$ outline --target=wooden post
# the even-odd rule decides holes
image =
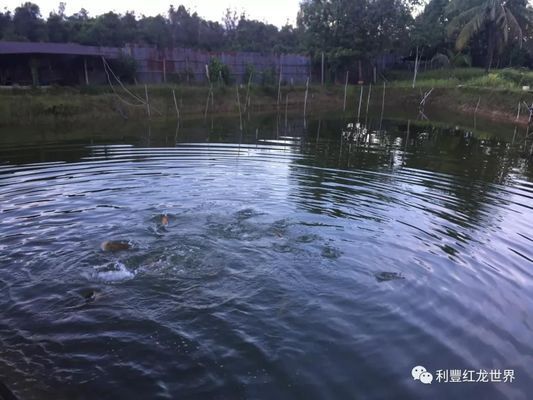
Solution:
[[[374,64],[373,71],[373,79],[375,85],[377,82],[377,68]]]
[[[325,64],[325,57],[324,52],[322,52],[321,59],[321,85],[324,86]]]
[[[358,64],[359,81],[359,82],[363,81],[362,70],[362,61],[360,60],[359,59]]]
[[[83,61],[84,67],[85,83],[88,87],[89,83],[89,79],[87,65],[87,61],[86,57],[84,57]]]
[[[166,60],[164,57],[163,62],[163,80],[165,84],[167,82],[166,73]]]

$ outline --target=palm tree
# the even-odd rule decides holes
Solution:
[[[447,32],[451,35],[459,31],[456,41],[456,49],[461,52],[473,38],[483,35],[487,46],[486,70],[490,70],[496,52],[500,53],[510,40],[517,41],[520,47],[522,47],[525,30],[529,28],[533,20],[533,13],[526,0],[452,0],[448,7],[448,13],[452,19]]]

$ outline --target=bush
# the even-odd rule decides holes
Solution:
[[[217,58],[211,58],[209,65],[209,78],[212,83],[218,82],[220,84],[230,85],[232,83],[230,71],[228,66],[223,63]]]
[[[274,67],[270,67],[262,71],[261,76],[261,82],[263,86],[275,85],[276,81],[276,71]]]
[[[250,78],[253,80],[256,74],[255,67],[253,64],[247,64],[245,68],[244,81],[246,84],[249,82]]]

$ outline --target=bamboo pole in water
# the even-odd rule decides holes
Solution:
[[[372,84],[369,85],[369,90],[367,100],[366,112],[365,117],[365,127],[368,123],[369,107],[371,96],[372,88]]]
[[[382,125],[384,114],[385,103],[386,87],[386,83],[384,80],[383,90],[382,105],[380,121],[380,132],[382,129]]]
[[[280,107],[281,95],[281,91],[282,73],[282,66],[280,65],[279,77],[278,86],[278,90],[277,105],[277,109],[279,113]]]
[[[417,75],[418,71],[418,66],[419,62],[418,57],[419,49],[417,45],[416,52],[415,60],[414,73],[412,87],[413,88],[415,88],[416,84]]]
[[[176,97],[174,88],[173,90],[172,88],[173,99],[175,107],[175,108],[177,115],[178,123],[180,119],[180,114]]]
[[[515,140],[518,129],[518,122],[520,118],[521,108],[521,104],[519,101],[517,109],[517,114],[515,122],[516,122],[513,137],[511,146],[512,145],[514,145]]]
[[[239,90],[239,86],[237,83],[236,87],[237,95],[237,100],[239,112],[240,124],[240,130],[242,133],[243,128],[242,115],[240,99]]]
[[[410,133],[410,120],[408,120],[407,126],[407,130],[405,144],[405,149],[406,149],[408,144]]]
[[[151,118],[151,114],[149,101],[147,85],[145,83],[145,92],[146,104],[148,117]]]
[[[345,87],[344,90],[344,97],[343,112],[347,111],[346,110],[347,93],[347,89],[349,77],[349,71],[346,71]]]
[[[481,97],[479,97],[478,100],[475,110],[474,115],[474,130],[478,129],[477,128],[477,114],[479,107],[481,99]]]
[[[251,83],[253,75],[253,72],[251,72],[248,80],[247,87],[247,89],[245,101],[244,107],[245,105],[245,112],[247,112],[248,111],[250,94]]]
[[[285,107],[285,130],[287,130],[288,124],[288,107],[289,95],[287,92],[286,96]]]
[[[360,118],[362,103],[363,95],[364,91],[364,87],[365,86],[361,85],[361,89],[359,102],[358,113],[357,120],[358,124],[360,122]]]
[[[308,97],[309,81],[309,77],[308,77],[306,82],[306,86],[304,102],[304,127],[306,127],[306,120],[307,102]]]
[[[208,84],[209,84],[209,88],[207,97],[205,110],[204,115],[204,120],[208,119],[207,118],[207,115],[211,93],[212,87],[209,75],[209,67],[206,63],[205,68],[206,76]]]

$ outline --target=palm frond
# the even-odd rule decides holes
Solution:
[[[499,28],[499,29],[503,36],[503,43],[508,43],[509,33],[509,23],[507,17],[506,9],[502,6],[500,7],[501,11],[499,17],[496,22],[496,24]]]
[[[483,29],[486,20],[485,14],[478,14],[471,19],[462,29],[456,41],[456,49],[461,52],[467,45],[469,41]]]
[[[514,15],[509,9],[505,9],[506,13],[507,27],[509,28],[504,31],[510,31],[513,35],[517,36],[519,42],[520,48],[522,48],[523,40],[523,32],[521,27]]]
[[[447,28],[449,36],[453,35],[453,33],[460,29],[464,24],[470,21],[478,14],[482,13],[482,6],[475,6],[463,12],[451,20]]]
[[[480,7],[480,0],[453,0],[446,6],[445,11],[446,15],[453,17],[462,13],[466,10],[477,7]]]

